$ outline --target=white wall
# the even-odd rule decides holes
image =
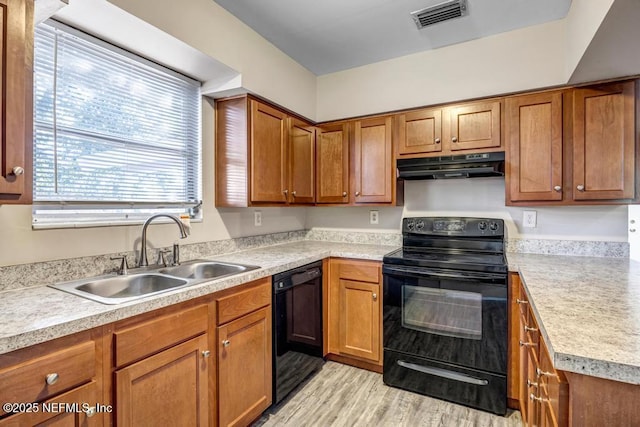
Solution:
[[[505,207],[504,202],[505,192],[504,179],[497,178],[409,181],[405,183],[405,204],[403,208],[322,208],[310,209],[307,217],[306,228],[352,228],[400,232],[401,218],[413,216],[473,216],[502,218],[506,221],[509,238],[528,238],[576,240],[617,241],[623,242],[627,241],[627,206],[534,207]],[[537,210],[537,228],[522,228],[522,214],[524,210]],[[369,225],[369,209],[379,209],[380,225]]]
[[[242,74],[242,84],[244,88],[311,119],[316,118],[316,76],[293,60],[212,0],[139,0],[135,1],[121,0],[109,0],[115,5],[170,34],[202,52],[236,70]]]
[[[561,84],[566,82],[563,38],[565,27],[564,21],[555,21],[460,44],[406,56],[318,77],[318,95],[317,118],[322,121],[447,102]]]

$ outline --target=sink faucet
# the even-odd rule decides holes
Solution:
[[[147,228],[151,222],[155,219],[160,217],[164,217],[168,218],[172,220],[176,223],[180,230],[180,238],[185,239],[187,236],[186,230],[183,223],[175,216],[166,214],[158,214],[150,217],[146,220],[144,224],[142,229],[141,246],[141,253],[139,262],[137,267],[144,267],[148,266],[148,263],[146,249],[147,241],[146,236]]]

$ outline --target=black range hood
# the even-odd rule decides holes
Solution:
[[[398,178],[406,180],[443,179],[486,177],[504,176],[505,152],[492,152],[490,153],[482,153],[462,155],[420,158],[406,159],[397,159]]]

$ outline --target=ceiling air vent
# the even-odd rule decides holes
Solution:
[[[420,29],[441,22],[463,16],[467,13],[467,9],[466,0],[452,0],[433,6],[412,12],[411,14],[419,30]]]

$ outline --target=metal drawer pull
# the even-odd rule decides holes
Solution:
[[[562,188],[561,186],[554,186],[554,189],[556,192],[560,192]]]
[[[544,402],[548,400],[540,397],[535,396],[532,392],[530,395],[530,400],[533,401]]]
[[[204,358],[208,358],[210,355],[210,351],[208,350],[204,350],[206,351],[202,351],[202,355]]]
[[[577,188],[577,190],[582,192],[585,191],[585,186],[583,185],[579,185],[575,188]]]
[[[531,342],[524,342],[520,340],[519,339],[519,344],[521,347],[525,346],[529,347],[533,347],[537,345],[537,343]]]
[[[223,347],[228,347],[230,345],[230,341],[228,340],[223,340],[222,343]]]
[[[455,136],[452,137],[452,142],[456,143],[458,140],[459,139]]]
[[[20,166],[14,166],[12,169],[11,173],[16,176],[19,176],[24,174],[24,168],[23,168]]]
[[[516,303],[519,304],[528,304],[528,301],[524,300],[516,299]]]
[[[344,197],[348,196],[347,195],[347,192],[343,192],[342,195]]]
[[[397,360],[397,364],[402,367],[414,370],[420,372],[444,378],[464,382],[471,384],[484,386],[488,384],[488,380],[476,378],[463,374],[443,369],[431,367],[426,367],[401,360]]]
[[[537,382],[533,382],[528,379],[527,380],[527,386],[530,387],[534,387],[538,388],[539,387],[539,383]]]
[[[374,293],[372,295],[373,300],[376,301],[377,299],[377,295],[378,294]]]
[[[551,372],[543,371],[539,368],[536,368],[536,375],[539,377],[543,376],[554,377],[556,376],[555,373]]]
[[[52,385],[54,384],[58,381],[59,377],[60,376],[56,373],[53,373],[46,375],[45,380],[46,378],[46,382],[48,385]]]
[[[440,138],[435,138],[435,143],[438,144],[441,142]]]
[[[296,197],[297,192],[294,190],[295,191],[291,191],[293,192],[291,193],[293,197]]]
[[[525,331],[532,332],[537,332],[538,330],[538,329],[533,327],[529,327],[525,325],[524,328]]]

